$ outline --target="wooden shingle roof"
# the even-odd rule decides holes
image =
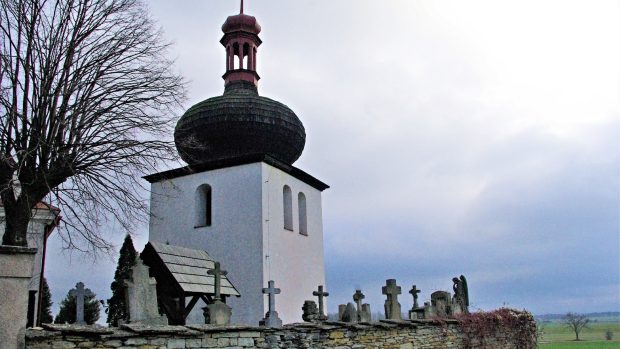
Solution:
[[[214,285],[215,281],[214,276],[207,273],[210,269],[214,269],[214,262],[206,251],[192,249],[154,242],[149,242],[163,263],[170,272],[175,280],[184,291],[188,293],[215,294]],[[227,296],[241,296],[226,276],[222,276],[221,282],[221,294]]]

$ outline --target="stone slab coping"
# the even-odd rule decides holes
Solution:
[[[434,324],[439,325],[443,323],[453,324],[457,324],[460,322],[456,319],[450,318],[438,318],[434,319],[421,319],[407,320],[414,323],[425,324]]]
[[[121,329],[125,329],[139,334],[165,334],[188,335],[194,335],[199,334],[199,332],[187,327],[183,326],[159,325],[132,324],[131,324],[125,324],[121,325]]]
[[[206,333],[217,332],[241,332],[246,331],[250,332],[263,331],[267,328],[266,327],[243,325],[231,325],[223,326],[203,324],[192,324],[184,326],[190,329]]]
[[[18,246],[4,245],[0,245],[0,254],[36,254],[37,250],[37,248],[24,247]]]
[[[194,336],[202,333],[233,332],[262,332],[273,333],[283,329],[303,331],[315,329],[319,331],[341,329],[365,330],[375,328],[380,329],[415,328],[421,325],[431,325],[440,326],[444,324],[455,324],[459,321],[455,319],[418,319],[416,320],[382,320],[375,322],[367,322],[351,323],[336,321],[330,321],[311,323],[296,323],[284,325],[282,329],[258,326],[240,325],[217,326],[215,325],[197,324],[182,326],[160,325],[130,324],[125,324],[118,328],[105,327],[98,325],[43,324],[41,328],[31,328],[27,330],[27,337],[32,338],[54,337],[60,334],[64,335],[69,334],[92,336],[102,336],[107,338],[118,337],[130,337],[138,335],[167,335]]]
[[[97,325],[85,325],[63,324],[41,324],[42,328],[46,330],[57,332],[61,332],[63,334],[70,334],[93,335],[97,335],[114,334],[114,328],[110,328]]]
[[[61,333],[56,331],[48,331],[41,327],[36,327],[32,328],[29,328],[26,332],[26,338],[31,339],[44,339],[57,337],[61,336]]]

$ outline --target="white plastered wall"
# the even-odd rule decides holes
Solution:
[[[282,291],[276,298],[276,309],[285,323],[301,322],[303,300],[313,299],[312,293],[319,285],[325,285],[323,247],[321,192],[275,167],[260,162],[197,173],[151,184],[151,214],[149,240],[197,249],[204,249],[229,272],[229,278],[241,293],[241,298],[229,298],[228,302],[233,308],[232,323],[257,325],[268,309],[267,297],[262,294],[262,288],[267,286],[267,281],[273,279]],[[202,184],[210,184],[212,192],[212,227],[194,228],[195,191]],[[283,218],[283,188],[285,184],[291,187],[293,194],[293,221],[294,231],[285,230]],[[299,234],[298,192],[303,192],[306,197],[308,236]],[[188,319],[188,323],[200,323],[204,322],[200,308],[205,305],[199,302]]]
[[[229,297],[227,301],[233,308],[233,323],[243,323],[256,325],[262,316],[262,296],[261,292],[262,272],[261,255],[262,247],[261,204],[261,163],[256,163],[202,172],[151,184],[151,213],[149,233],[149,240],[196,249],[206,250],[214,260],[221,262],[222,268],[228,271],[229,277],[243,297]],[[212,225],[208,227],[195,228],[194,209],[196,189],[203,184],[210,184],[212,192]],[[200,301],[187,319],[187,323],[204,323],[201,307],[205,305]]]
[[[263,253],[264,277],[263,284],[266,288],[268,280],[274,280],[276,287],[281,289],[281,294],[276,296],[276,309],[284,323],[302,322],[302,307],[305,300],[315,299],[312,293],[320,285],[325,285],[321,191],[290,175],[263,162],[263,197],[264,235]],[[293,205],[293,232],[284,228],[283,185],[287,185],[292,189]],[[299,233],[299,218],[298,195],[302,191],[306,197],[308,236]],[[264,302],[265,312],[269,308],[266,296]]]

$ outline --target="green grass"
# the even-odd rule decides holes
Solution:
[[[544,343],[539,345],[539,349],[620,349],[620,341],[584,341],[576,342],[566,342]]]
[[[609,330],[613,331],[613,340],[620,340],[620,322],[608,323],[598,322],[589,324],[589,328],[584,328],[580,334],[580,339],[586,341],[605,341],[605,332]],[[560,323],[554,322],[545,325],[543,337],[541,342],[560,342],[571,341],[575,339],[574,333],[571,329]]]
[[[578,342],[574,341],[575,335],[573,331],[561,323],[557,322],[553,322],[545,324],[543,337],[539,344],[539,349],[620,349],[620,322],[594,322],[589,324],[589,328],[584,328],[580,334],[581,341]],[[605,341],[605,332],[610,329],[613,333],[613,341]]]

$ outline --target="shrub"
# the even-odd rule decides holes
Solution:
[[[531,313],[508,308],[501,308],[497,310],[489,312],[477,312],[469,314],[461,314],[455,317],[459,323],[461,330],[464,334],[464,346],[466,349],[479,348],[485,348],[487,338],[492,338],[499,334],[505,334],[505,342],[510,343],[514,343],[518,348],[529,349],[535,349],[537,346],[537,334],[536,323]]]

